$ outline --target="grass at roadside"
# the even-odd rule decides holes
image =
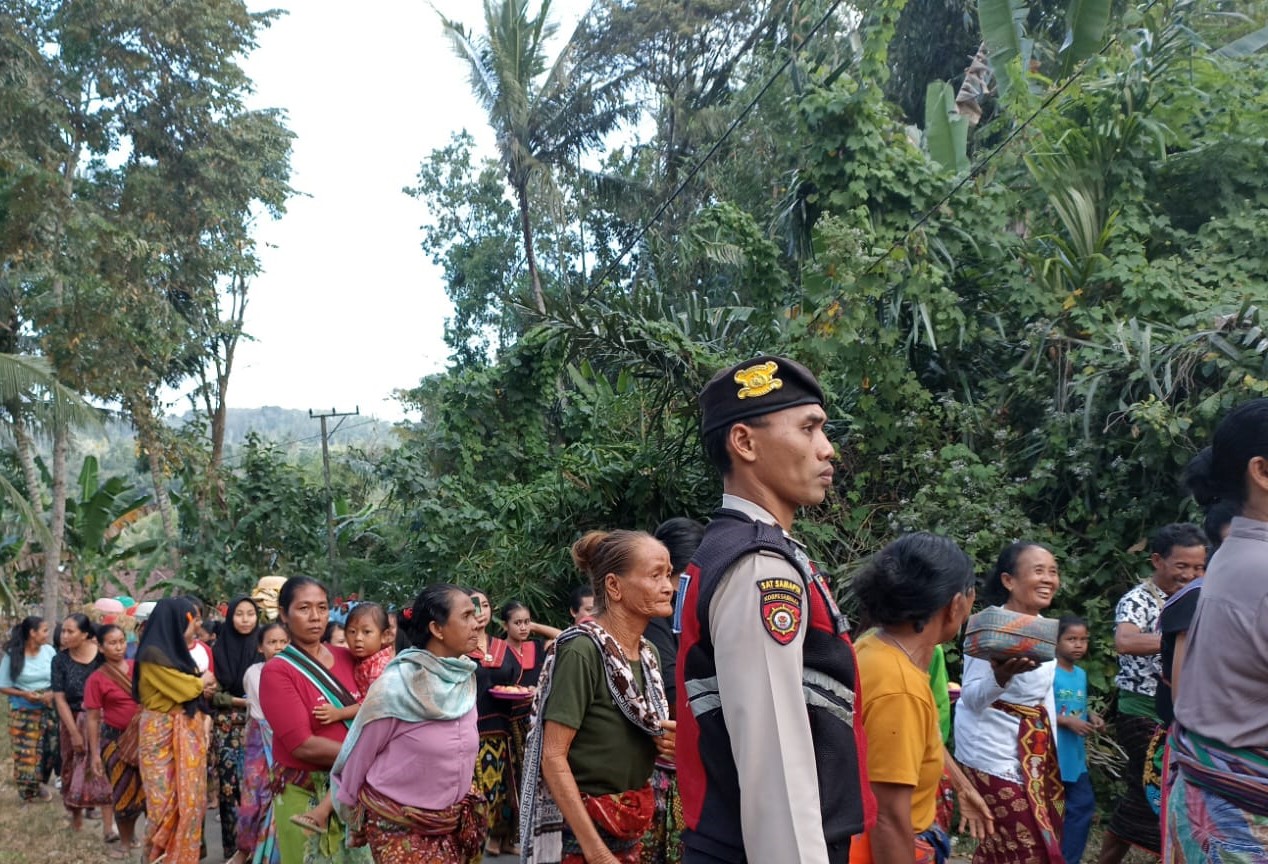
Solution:
[[[0,698],[0,839],[0,864],[47,864],[52,861],[103,864],[108,861],[101,838],[99,821],[87,821],[82,832],[72,832],[56,792],[53,802],[38,804],[20,804],[14,784],[10,743],[8,732],[8,713],[7,698]]]

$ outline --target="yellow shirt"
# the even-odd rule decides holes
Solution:
[[[194,699],[203,693],[203,683],[199,676],[186,674],[172,668],[146,662],[135,664],[139,676],[138,691],[140,704],[146,709],[161,713],[170,713],[181,705]]]
[[[911,816],[913,833],[918,834],[930,828],[936,817],[937,792],[944,768],[944,752],[939,728],[938,713],[927,672],[916,667],[901,650],[872,632],[860,639],[856,645],[862,698],[862,718],[868,741],[867,765],[869,781],[913,787]]]

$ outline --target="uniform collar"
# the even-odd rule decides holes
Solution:
[[[756,521],[780,527],[785,537],[804,550],[804,546],[786,530],[781,527],[775,517],[761,506],[749,500],[733,494],[725,493],[722,497],[722,508],[738,511]]]

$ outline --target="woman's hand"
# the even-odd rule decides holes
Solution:
[[[1023,674],[1037,669],[1040,664],[1033,659],[1022,657],[1015,657],[1007,659],[997,658],[990,661],[998,687],[1006,688],[1013,677],[1018,674]]]
[[[83,737],[76,726],[69,727],[69,733],[71,738],[72,748],[75,752],[81,752],[85,749],[85,745]]]
[[[336,707],[327,702],[322,702],[313,709],[313,713],[320,723],[324,725],[328,725],[338,721],[339,718]]]
[[[659,756],[672,761],[675,757],[676,743],[676,720],[659,720],[661,728],[665,730],[665,734],[653,739]]]
[[[590,851],[583,849],[583,856],[587,864],[621,864],[615,856],[605,845],[601,847]]]
[[[89,772],[91,776],[98,777],[104,776],[104,767],[100,753],[94,753],[91,757],[89,767]]]
[[[1073,715],[1063,715],[1058,718],[1058,725],[1068,729],[1081,737],[1085,737],[1095,731],[1094,724]]]
[[[957,791],[961,816],[959,827],[959,833],[968,833],[977,841],[995,833],[994,818],[989,808],[979,793],[971,787],[959,787]]]

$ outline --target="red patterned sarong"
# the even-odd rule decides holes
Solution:
[[[642,849],[642,839],[650,827],[655,811],[655,797],[650,783],[640,789],[599,796],[582,795],[583,803],[601,838],[620,864],[640,864]],[[565,828],[562,864],[584,864],[585,859],[572,832]]]
[[[996,833],[979,844],[973,858],[974,864],[1065,864],[1060,848],[1060,835],[1063,819],[1064,795],[1051,725],[1044,706],[1022,706],[996,701],[992,707],[1019,719],[1017,753],[1023,780],[1017,783],[970,768],[965,771],[995,817]]]

